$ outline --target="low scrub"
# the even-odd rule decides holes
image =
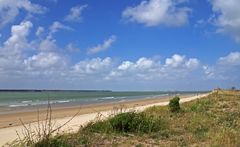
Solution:
[[[125,113],[117,114],[116,116],[115,116],[107,120],[100,121],[93,123],[88,124],[88,126],[84,129],[86,129],[92,132],[96,132],[113,133],[111,132],[118,133],[153,133],[160,132],[167,129],[167,122],[160,118],[156,118],[152,116],[149,116],[144,113],[129,112]]]
[[[212,105],[212,102],[208,99],[205,99],[201,100],[197,100],[195,104],[192,104],[191,108],[190,106],[191,111],[198,112],[205,112],[209,110],[211,105]]]

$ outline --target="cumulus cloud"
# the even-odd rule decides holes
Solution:
[[[33,25],[32,22],[28,21],[24,21],[17,25],[13,25],[11,28],[11,36],[4,42],[3,47],[0,47],[0,69],[5,70],[3,71],[8,72],[10,69],[14,74],[15,72],[16,75],[17,71],[23,74],[24,73],[32,71],[36,71],[39,73],[43,72],[43,70],[58,70],[63,69],[60,67],[65,67],[66,63],[67,63],[65,57],[54,51],[58,48],[56,44],[54,39],[51,39],[47,38],[38,42],[36,42],[37,45],[35,46],[27,40],[27,36],[28,36]],[[28,48],[31,49],[33,48],[36,49],[34,55],[30,56],[27,54],[28,50]]]
[[[112,36],[103,42],[103,43],[91,48],[89,48],[87,53],[90,54],[95,54],[109,49],[111,46],[116,40],[116,36],[112,35],[114,36]]]
[[[24,21],[17,25],[13,25],[11,28],[11,36],[4,42],[3,47],[0,47],[0,67],[5,68],[21,67],[22,61],[21,63],[21,59],[23,58],[23,51],[27,49],[29,47],[28,44],[26,36],[27,37],[32,26],[33,26],[31,22],[29,21]]]
[[[14,48],[18,48],[23,46],[21,44],[25,42],[26,37],[29,33],[29,29],[32,27],[32,23],[30,21],[26,21],[21,23],[19,24],[21,25],[13,25],[11,29],[11,37],[3,44],[6,46],[14,46]]]
[[[218,26],[218,28],[217,32],[224,33],[231,35],[237,42],[240,42],[240,8],[239,10],[240,1],[238,0],[210,0],[214,14],[213,20],[216,26]]]
[[[108,80],[117,79],[131,79],[133,80],[137,78],[142,78],[147,79],[151,78],[154,74],[153,72],[156,71],[159,65],[160,64],[156,61],[152,59],[144,57],[140,57],[136,62],[128,61],[124,61],[109,73],[109,74],[104,78]],[[151,72],[153,73],[150,73]]]
[[[83,74],[92,74],[101,73],[107,70],[109,70],[112,64],[112,59],[109,57],[107,57],[103,59],[99,58],[94,58],[90,60],[84,60],[79,62],[73,66],[73,68],[76,73]]]
[[[192,68],[196,68],[200,65],[200,61],[199,60],[195,58],[191,58],[187,60],[188,59],[184,58],[186,57],[178,54],[174,54],[171,58],[167,58],[165,61],[165,67],[169,67],[169,66],[174,68],[183,67]]]
[[[194,58],[187,59],[185,56],[181,56],[181,55],[176,54],[169,58],[165,59],[165,64],[160,64],[162,63],[158,60],[150,58],[143,57],[139,58],[136,62],[128,61],[123,61],[116,69],[112,70],[108,76],[105,78],[109,80],[114,79],[130,79],[134,80],[139,79],[151,80],[156,79],[176,79],[180,77],[186,77],[186,76],[191,74],[193,70],[200,69],[200,62],[198,59]]]
[[[126,71],[127,70],[136,70],[136,69],[140,70],[144,70],[149,69],[155,65],[156,64],[155,61],[151,60],[153,59],[144,58],[146,57],[142,57],[140,58],[135,62],[137,63],[135,63],[128,61],[123,61],[121,65],[118,66],[118,70]]]
[[[82,14],[83,10],[87,8],[89,6],[87,5],[84,5],[80,6],[76,6],[71,8],[69,13],[64,19],[65,21],[74,22],[80,22],[82,19]]]
[[[183,62],[185,58],[186,57],[176,54],[174,55],[170,58],[167,58],[165,62],[165,66],[177,67],[181,65],[182,65]]]
[[[62,59],[64,58],[56,53],[52,52],[40,52],[39,54],[35,55],[32,56],[24,60],[24,64],[26,65],[28,70],[41,70],[43,69],[50,70],[54,68],[55,69],[59,69],[57,70],[64,68],[66,64],[65,60]]]
[[[159,25],[174,26],[181,26],[187,23],[188,23],[188,14],[190,10],[190,9],[186,7],[181,7],[177,5],[185,1],[167,0],[144,0],[138,5],[134,7],[129,7],[124,10],[122,14],[122,16],[126,21],[141,23],[147,26],[155,26]]]
[[[46,52],[51,51],[57,50],[58,47],[57,46],[55,42],[57,41],[51,38],[47,38],[45,39],[40,41],[38,48],[38,50],[43,51],[43,52],[46,51]]]
[[[46,10],[46,8],[41,6],[37,4],[35,4],[28,0],[0,0],[0,27],[1,27],[14,20],[16,16],[18,16],[21,10],[24,10],[29,13],[38,13],[36,14],[44,13]]]
[[[195,68],[199,67],[200,63],[201,62],[197,59],[195,58],[191,58],[184,64],[189,68]]]
[[[203,67],[205,73],[209,79],[222,80],[228,81],[230,83],[231,81],[238,82],[240,81],[239,75],[240,69],[240,52],[232,52],[227,55],[219,58],[215,65],[209,66],[207,65]]]
[[[231,52],[230,54],[224,57],[220,57],[218,61],[218,63],[222,65],[233,66],[239,66],[240,64],[240,52]]]

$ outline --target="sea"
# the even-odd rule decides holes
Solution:
[[[95,91],[63,90],[23,90],[21,91],[17,90],[15,91],[0,91],[0,109],[3,108],[29,107],[38,106],[42,106],[50,104],[53,105],[60,105],[64,106],[73,105],[79,105],[94,104],[101,103],[122,102],[132,100],[136,100],[150,98],[162,98],[167,96],[184,95],[193,94],[206,93],[206,91]]]

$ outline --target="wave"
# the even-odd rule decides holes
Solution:
[[[49,101],[41,101],[37,100],[35,101],[29,100],[25,100],[27,101],[22,101],[18,103],[18,102],[14,104],[10,104],[6,106],[11,107],[17,107],[32,106],[43,105],[47,105],[48,103],[53,104],[58,104],[71,102],[73,100],[56,100],[48,102]]]
[[[105,97],[101,98],[98,98],[98,100],[111,100],[116,98],[114,97]]]
[[[21,107],[28,106],[28,104],[13,104],[11,105],[8,106],[12,108],[15,107]]]
[[[117,97],[120,99],[126,99],[128,97]]]
[[[27,100],[29,101],[23,101],[20,103],[32,103],[32,100]]]
[[[58,100],[60,101],[56,101],[56,103],[67,103],[72,101],[70,100]]]

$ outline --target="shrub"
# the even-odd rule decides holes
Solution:
[[[119,133],[148,133],[161,132],[161,131],[166,129],[166,125],[167,126],[165,121],[159,118],[155,118],[150,116],[148,116],[144,113],[128,112],[127,113],[123,113],[113,116],[115,117],[110,118],[107,120],[97,122],[88,124],[86,128],[84,128],[92,132],[112,133],[112,132]]]
[[[173,112],[179,112],[180,110],[180,103],[179,105],[180,98],[177,96],[174,97],[174,98],[170,100],[169,105],[170,111]]]

